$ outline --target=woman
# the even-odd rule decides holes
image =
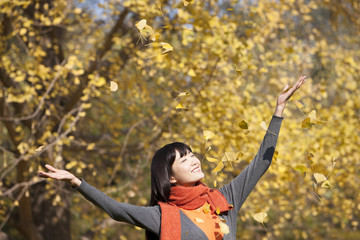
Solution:
[[[199,159],[194,156],[190,147],[182,143],[177,142],[166,145],[157,151],[153,158],[151,168],[151,194],[150,207],[141,207],[116,201],[67,171],[58,169],[46,164],[46,167],[50,172],[39,171],[39,176],[68,181],[87,199],[107,212],[113,219],[135,225],[145,229],[147,239],[210,239],[217,239],[232,240],[236,238],[237,213],[247,197],[270,165],[274,153],[277,140],[283,118],[282,114],[285,108],[286,103],[293,93],[305,83],[306,77],[302,75],[291,88],[286,87],[277,99],[276,109],[257,155],[245,169],[232,181],[218,190],[210,189],[200,182],[204,177]]]

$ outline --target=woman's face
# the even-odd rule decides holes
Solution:
[[[200,161],[192,152],[188,151],[188,152],[185,156],[181,157],[180,158],[180,154],[177,150],[176,153],[176,157],[172,166],[172,174],[170,179],[170,183],[183,186],[193,186],[204,177],[204,173],[202,172],[201,167]]]

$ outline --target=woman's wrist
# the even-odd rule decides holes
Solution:
[[[71,179],[70,183],[75,187],[79,187],[81,183],[81,180],[78,178],[74,176],[75,177]]]
[[[285,108],[285,105],[280,106],[278,105],[277,104],[274,114],[274,116],[280,117],[284,117],[282,115]]]

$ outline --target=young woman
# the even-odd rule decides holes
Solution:
[[[218,190],[210,189],[200,182],[204,177],[199,159],[193,154],[191,148],[185,144],[177,142],[166,145],[157,151],[152,159],[151,172],[151,195],[150,206],[142,207],[116,201],[67,171],[54,168],[49,165],[45,165],[49,172],[39,171],[40,176],[69,182],[87,199],[107,212],[111,218],[144,228],[146,232],[146,238],[166,240],[171,239],[197,239],[212,240],[217,239],[236,240],[237,213],[247,197],[270,165],[274,153],[277,140],[283,118],[282,114],[285,108],[286,103],[293,93],[305,83],[306,77],[302,75],[291,88],[286,87],[278,97],[275,111],[258,153],[248,166],[232,181]]]

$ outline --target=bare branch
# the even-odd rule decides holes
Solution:
[[[41,182],[46,181],[46,179],[43,179],[35,180],[34,179],[27,182],[24,182],[16,184],[12,187],[1,194],[0,197],[5,197],[12,194],[15,191],[19,188],[24,187],[28,188],[29,187],[33,185]]]
[[[0,181],[11,171],[16,167],[19,162],[26,159],[27,160],[39,156],[50,148],[54,146],[57,142],[68,135],[72,130],[76,123],[80,118],[80,113],[83,109],[83,107],[81,106],[77,108],[72,110],[64,116],[62,121],[66,121],[65,120],[68,116],[73,114],[74,112],[78,111],[78,112],[74,120],[72,121],[67,130],[60,135],[54,140],[39,151],[31,155],[22,155],[18,158],[14,159],[14,160],[13,164],[2,173],[0,177]],[[62,127],[63,123],[60,127],[58,128]]]
[[[4,227],[11,215],[16,205],[14,203],[11,207],[4,220],[1,224],[0,226],[0,230]],[[18,196],[17,195],[16,201],[19,202],[21,198],[22,198],[26,191],[27,191],[28,187],[24,187]]]
[[[147,119],[142,119],[131,126],[128,131],[123,144],[120,154],[120,158],[121,160],[125,151],[126,145],[127,147],[128,140],[133,129],[134,129],[139,125],[145,121]],[[112,181],[113,181],[115,177],[119,167],[122,163],[122,161],[121,161],[117,163],[114,168],[111,176],[107,183],[109,185],[110,185]]]

